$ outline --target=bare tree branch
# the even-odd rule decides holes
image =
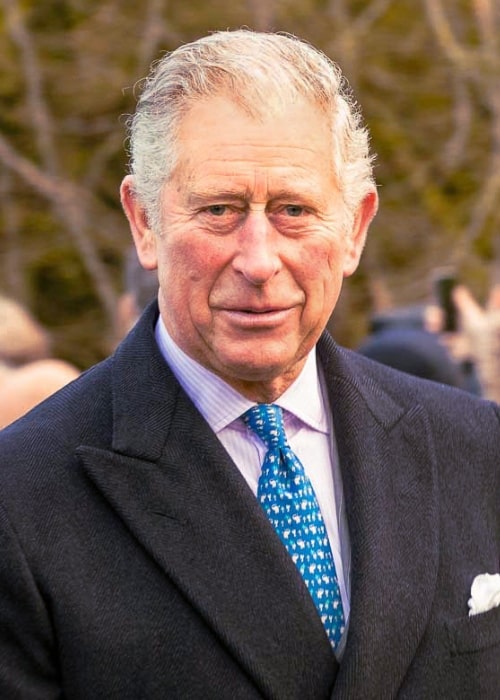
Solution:
[[[2,231],[5,236],[6,242],[5,256],[2,274],[2,278],[6,291],[19,301],[26,302],[26,291],[21,268],[21,247],[19,239],[19,218],[12,193],[12,173],[3,166],[0,170],[0,206],[3,222]]]
[[[137,53],[137,72],[141,74],[146,71],[157,53],[160,45],[164,39],[173,43],[180,43],[181,39],[180,35],[172,29],[170,25],[164,17],[165,0],[149,0],[144,15],[144,24],[141,34],[141,40],[138,44]],[[82,183],[90,190],[94,189],[100,179],[110,157],[116,154],[123,146],[123,135],[114,123],[111,129],[105,138],[93,153]]]
[[[458,66],[463,70],[470,68],[470,52],[464,50],[456,37],[449,21],[446,16],[441,0],[423,0],[425,9],[429,20],[430,25],[434,32],[442,50],[451,62]]]
[[[53,121],[43,96],[43,87],[41,74],[31,35],[26,26],[24,20],[23,12],[17,0],[3,0],[6,16],[6,24],[13,42],[19,48],[24,75],[26,82],[26,90],[27,104],[38,148],[46,169],[52,174],[56,174],[58,170],[58,160],[53,138]]]
[[[96,248],[88,232],[88,193],[73,185],[68,183],[61,173],[54,136],[53,119],[43,97],[43,80],[33,40],[24,20],[23,13],[18,0],[3,0],[10,36],[19,49],[27,88],[27,104],[32,121],[31,124],[43,163],[43,170],[16,152],[2,136],[0,140],[0,159],[48,200],[57,216],[69,232],[94,283],[95,288],[112,326],[116,320],[116,306],[117,296],[109,280],[107,272],[97,253]]]
[[[471,248],[473,243],[481,234],[488,219],[492,213],[498,206],[498,201],[500,194],[500,158],[494,158],[491,162],[489,171],[485,177],[472,209],[471,216],[467,228],[462,237],[462,245],[456,247],[454,259],[458,263],[463,262]]]
[[[372,0],[359,14],[353,21],[353,30],[356,35],[361,36],[370,30],[375,22],[382,16],[384,15],[394,1],[395,0]]]
[[[490,53],[494,58],[498,45],[498,35],[496,31],[496,21],[499,10],[497,1],[495,0],[496,7],[494,7],[492,0],[472,0],[472,5],[476,16],[477,24],[481,38],[483,52],[487,58]]]
[[[165,17],[166,4],[165,0],[149,0],[146,9],[141,41],[139,42],[137,54],[137,60],[139,71],[142,72],[146,69],[157,54],[162,40],[176,45],[182,42],[182,36],[176,31],[172,27]]]
[[[246,0],[247,6],[253,17],[253,28],[262,31],[268,31],[273,28],[275,21],[276,0]]]
[[[47,174],[30,160],[19,154],[10,144],[4,136],[0,133],[0,161],[6,166],[18,174],[17,175],[44,197],[51,201],[57,198],[61,184],[58,178],[51,174]]]
[[[466,150],[466,146],[470,135],[472,123],[472,107],[470,93],[466,83],[463,77],[460,73],[456,73],[453,77],[453,100],[452,117],[453,129],[448,140],[445,143],[443,150],[442,161],[445,171],[453,171],[460,165],[463,160]]]
[[[18,174],[22,179],[50,202],[58,216],[68,230],[94,282],[96,290],[106,311],[112,327],[116,320],[116,308],[117,296],[109,280],[105,267],[98,257],[95,247],[86,233],[87,219],[87,213],[91,208],[90,196],[88,192],[79,187],[60,178],[44,172],[30,161],[16,152],[0,133],[0,160],[6,166]]]
[[[459,262],[463,261],[476,238],[480,236],[488,220],[496,208],[500,190],[500,57],[498,37],[499,15],[498,5],[491,0],[473,0],[472,4],[480,41],[480,45],[478,50],[462,45],[455,35],[447,18],[441,0],[424,0],[425,7],[430,24],[443,51],[459,75],[458,80],[468,79],[473,81],[479,90],[482,100],[488,107],[491,115],[490,124],[491,147],[489,151],[489,163],[475,202],[472,208],[469,222],[463,233],[461,244],[455,248],[455,259]]]
[[[353,12],[349,3],[344,0],[330,0],[327,9],[327,15],[333,19],[338,28],[331,45],[327,47],[327,52],[335,50],[335,57],[342,65],[351,85],[355,86],[358,79],[359,69],[358,65],[359,61],[360,48],[363,44],[363,39],[371,29],[373,25],[390,7],[394,0],[373,0],[369,3],[357,14]]]

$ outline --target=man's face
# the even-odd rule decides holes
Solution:
[[[158,267],[160,311],[169,334],[186,353],[253,400],[269,401],[281,394],[300,372],[306,357],[323,330],[339,296],[343,277],[352,273],[357,266],[367,227],[376,206],[376,195],[367,198],[346,231],[345,214],[332,165],[330,126],[321,111],[305,101],[292,103],[279,115],[271,114],[263,120],[254,120],[226,97],[214,97],[195,104],[182,121],[178,143],[179,162],[163,190],[161,235],[151,234],[138,204],[131,201],[124,183],[124,205],[132,225],[140,259],[146,267]]]

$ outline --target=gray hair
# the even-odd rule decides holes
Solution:
[[[253,117],[258,118],[280,108],[299,96],[309,99],[320,108],[331,122],[334,167],[348,215],[353,215],[358,205],[374,187],[368,132],[362,122],[361,114],[339,67],[320,51],[304,41],[287,34],[256,32],[244,29],[235,31],[220,31],[184,45],[167,54],[153,65],[150,75],[144,80],[136,111],[128,120],[130,157],[130,170],[134,177],[134,193],[144,207],[151,227],[161,233],[160,220],[161,196],[163,185],[173,171],[177,161],[176,134],[183,115],[188,111],[194,100],[224,94]]]

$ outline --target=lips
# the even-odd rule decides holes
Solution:
[[[228,306],[223,306],[223,305],[216,307],[216,311],[232,314],[239,314],[251,316],[264,316],[276,314],[285,313],[296,307],[289,304],[281,306],[277,305],[269,306],[256,305],[252,306],[244,305],[239,306],[232,304]]]
[[[295,311],[295,307],[231,307],[219,308],[217,311],[218,315],[230,326],[243,330],[267,330],[275,328],[282,325],[287,322]]]
[[[269,307],[265,308],[229,308],[225,310],[232,312],[236,312],[250,314],[256,314],[260,315],[263,314],[274,313],[287,310],[291,307]]]
[[[297,301],[290,303],[289,298],[283,303],[272,303],[254,300],[253,302],[243,302],[239,303],[232,300],[227,303],[213,303],[212,305],[216,310],[221,311],[252,314],[263,314],[281,312],[289,310],[297,306],[299,302]]]

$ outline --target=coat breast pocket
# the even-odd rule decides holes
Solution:
[[[500,644],[500,605],[491,610],[473,616],[461,618],[453,621],[446,624],[449,641],[452,654],[464,654],[481,651]]]

